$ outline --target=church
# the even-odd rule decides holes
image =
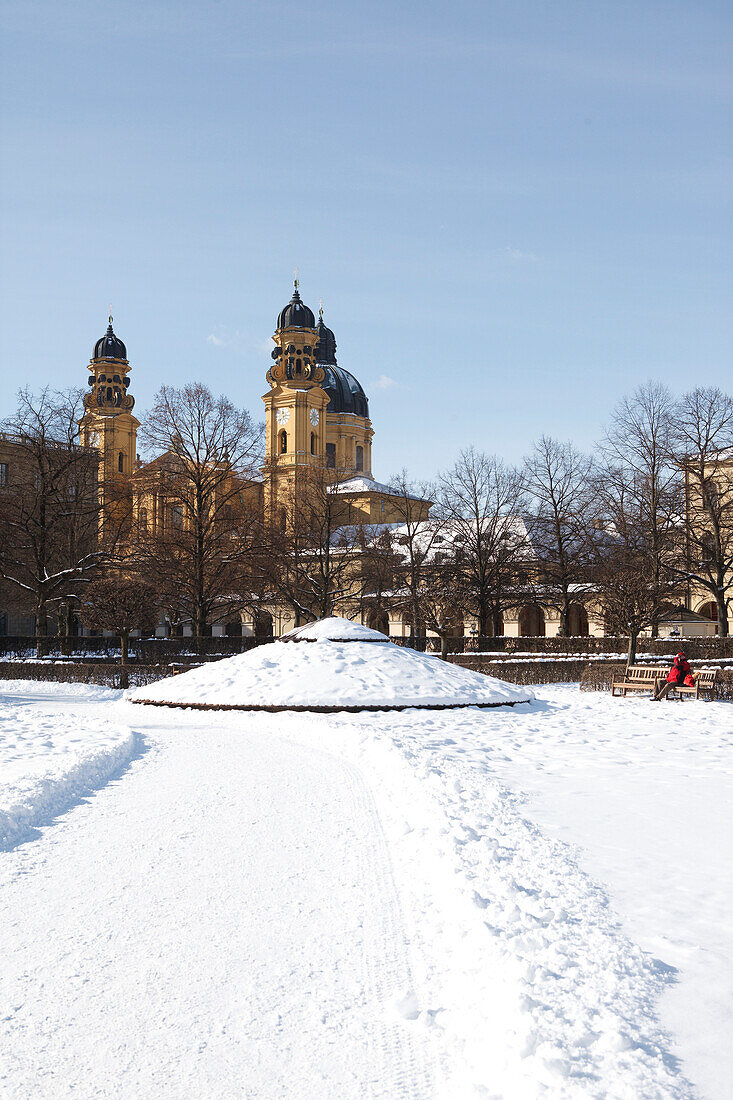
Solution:
[[[349,496],[349,523],[364,524],[399,522],[392,492],[372,477],[372,445],[374,434],[367,397],[359,381],[337,361],[335,334],[324,322],[321,308],[317,322],[313,312],[302,300],[296,278],[292,298],[279,313],[273,338],[272,363],[265,376],[270,389],[263,397],[265,408],[265,459],[261,479],[250,487],[259,494],[259,507],[274,520],[289,498],[298,493],[299,480],[311,468],[333,469],[338,492]],[[130,364],[124,342],[114,333],[111,316],[106,333],[95,345],[89,365],[88,392],[84,397],[85,413],[80,423],[81,444],[96,446],[100,452],[100,489],[103,499],[111,503],[127,484],[133,489],[138,476],[145,468],[137,459],[137,432],[139,422],[133,414],[134,398],[130,391]]]
[[[264,462],[258,475],[241,482],[241,498],[267,522],[285,530],[293,503],[306,497],[308,480],[317,471],[324,471],[332,492],[338,499],[337,511],[344,526],[399,524],[404,518],[397,495],[386,485],[375,480],[372,473],[374,429],[370,418],[368,398],[358,380],[338,362],[335,333],[324,323],[322,307],[317,318],[301,297],[297,278],[290,301],[278,312],[269,368],[266,372]],[[181,526],[180,508],[166,491],[171,455],[161,455],[149,462],[140,462],[137,451],[137,434],[140,423],[133,412],[135,402],[130,387],[131,366],[125,344],[114,331],[111,315],[106,334],[96,342],[88,368],[88,390],[84,398],[84,414],[79,424],[81,443],[99,449],[99,492],[105,518],[127,507],[131,524],[155,537]],[[283,607],[269,607],[264,613],[276,636],[293,627],[292,611]],[[237,632],[237,624],[211,623],[212,633]],[[254,617],[241,616],[243,633],[255,631]],[[427,518],[430,502],[415,502],[422,518]]]

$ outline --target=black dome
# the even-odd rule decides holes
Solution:
[[[321,316],[319,316],[319,320],[316,326],[317,339],[314,356],[317,363],[324,364],[336,364],[336,341],[333,331],[324,324]]]
[[[283,309],[278,316],[277,329],[281,330],[285,328],[315,328],[315,318],[313,312],[302,302],[296,285],[291,301]]]
[[[368,400],[358,380],[346,370],[333,363],[329,363],[318,360],[326,375],[320,385],[330,398],[326,413],[351,413],[365,418],[369,418]]]
[[[109,359],[126,360],[127,357],[125,344],[114,334],[112,326],[112,317],[110,317],[106,334],[95,343],[93,355],[92,359]]]

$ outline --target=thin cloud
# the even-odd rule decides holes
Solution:
[[[387,389],[397,385],[396,381],[392,378],[382,373],[376,381],[377,388],[383,389]]]

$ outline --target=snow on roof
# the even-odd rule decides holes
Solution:
[[[445,707],[510,705],[533,700],[532,691],[443,661],[438,657],[395,645],[382,635],[383,644],[374,644],[376,632],[334,617],[305,627],[297,640],[318,642],[312,645],[292,645],[293,638],[262,645],[243,654],[211,663],[138,689],[130,696],[134,702],[197,708],[303,710],[386,709],[413,707]]]
[[[394,489],[387,485],[378,482],[366,476],[356,476],[340,482],[334,486],[334,492],[341,493],[368,492],[377,492],[389,495],[396,495]]]

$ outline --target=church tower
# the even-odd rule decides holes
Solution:
[[[275,346],[272,352],[273,364],[266,374],[271,390],[263,398],[266,409],[267,495],[266,506],[272,516],[286,493],[297,492],[299,474],[311,467],[326,466],[325,412],[329,399],[321,385],[325,376],[315,357],[317,334],[314,313],[302,302],[296,278],[292,298],[279,314],[273,339]]]
[[[79,424],[81,443],[98,447],[100,452],[99,481],[101,497],[107,515],[113,512],[121,513],[131,495],[131,476],[135,467],[138,421],[132,414],[134,399],[129,392],[129,366],[125,345],[114,333],[110,316],[106,334],[96,342],[89,365],[88,392],[84,398],[85,413]]]

